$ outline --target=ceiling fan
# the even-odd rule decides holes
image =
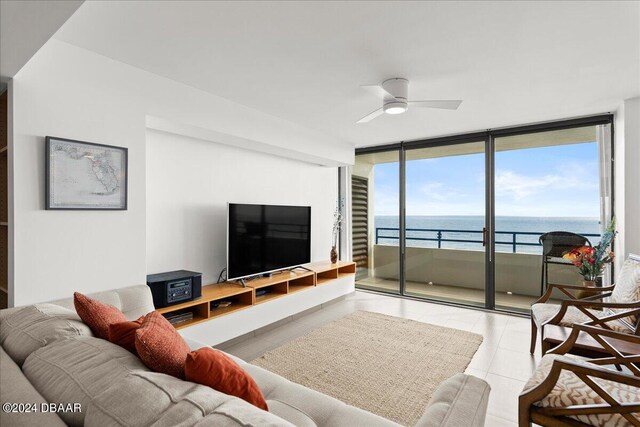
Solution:
[[[432,108],[456,110],[462,102],[462,100],[438,100],[408,101],[408,90],[409,80],[402,78],[391,78],[384,81],[379,85],[362,85],[361,87],[375,94],[383,99],[383,106],[360,119],[355,123],[366,123],[385,113],[393,115],[400,114],[406,112],[409,107]]]

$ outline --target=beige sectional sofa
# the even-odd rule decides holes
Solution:
[[[117,345],[94,337],[74,311],[72,298],[47,304],[37,304],[26,309],[14,308],[0,311],[0,397],[2,403],[25,404],[0,412],[0,423],[3,427],[36,425],[41,426],[83,425],[92,426],[293,426],[398,426],[393,422],[343,403],[335,399],[287,380],[263,369],[233,357],[257,382],[267,401],[269,412],[261,410],[240,399],[216,391],[210,388],[149,371],[137,357]],[[483,427],[489,391],[488,383],[475,377],[459,374],[444,382],[436,391],[417,426],[463,426]],[[128,319],[134,319],[154,309],[148,286],[143,285],[90,295],[122,310]],[[51,403],[64,408],[63,412],[51,412]],[[202,343],[188,342],[192,349],[201,348]]]

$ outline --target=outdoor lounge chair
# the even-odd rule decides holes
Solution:
[[[545,286],[548,286],[548,264],[556,264],[569,266],[573,265],[562,258],[563,254],[576,248],[583,246],[593,246],[587,237],[575,233],[560,231],[543,233],[539,238],[539,242],[542,247],[541,285],[541,295],[545,290]]]

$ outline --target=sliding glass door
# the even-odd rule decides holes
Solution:
[[[545,291],[548,283],[581,284],[582,279],[573,266],[560,257],[569,246],[581,244],[594,245],[599,242],[602,224],[611,219],[601,207],[608,205],[606,199],[601,200],[601,194],[607,194],[607,180],[601,180],[600,168],[610,160],[603,149],[611,142],[603,133],[604,125],[592,125],[558,130],[534,132],[495,138],[495,296],[496,308],[514,311],[528,312],[532,303]]]
[[[485,211],[485,140],[408,149],[405,153],[405,246],[405,283],[405,295],[485,307],[485,246],[486,242]]]
[[[549,282],[581,283],[576,269],[562,260],[562,247],[550,253],[546,240],[555,233],[562,235],[576,235],[587,244],[597,245],[603,229],[612,217],[613,198],[611,169],[612,147],[612,116],[603,116],[397,144],[357,151],[355,165],[352,169],[352,253],[358,267],[356,287],[420,298],[508,311],[528,312],[533,301],[540,297]]]
[[[356,285],[360,288],[398,294],[400,293],[400,255],[398,243],[399,235],[398,231],[400,206],[399,179],[399,150],[395,150],[359,155],[352,170],[352,258],[356,263]]]

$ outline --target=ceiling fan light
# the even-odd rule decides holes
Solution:
[[[394,115],[404,113],[407,109],[407,104],[404,102],[392,102],[385,104],[383,107],[384,112],[388,114]]]

